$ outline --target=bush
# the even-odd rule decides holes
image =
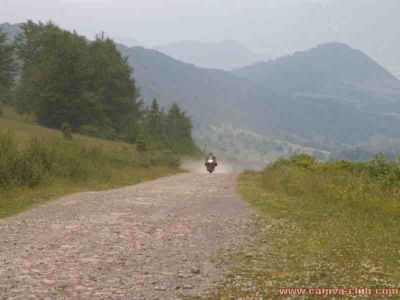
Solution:
[[[68,140],[72,139],[72,131],[70,126],[67,122],[63,122],[61,128],[63,135],[65,139],[70,139]]]
[[[141,134],[139,134],[137,138],[136,145],[137,150],[141,153],[144,152],[146,152],[148,150],[147,143],[143,135]]]
[[[377,154],[374,158],[369,164],[368,169],[370,176],[376,179],[380,182],[385,186],[391,186],[400,184],[400,165],[398,162],[389,160],[383,154]]]
[[[18,172],[18,164],[20,157],[16,144],[12,135],[10,134],[2,134],[0,137],[0,188],[7,185],[11,185],[15,180],[16,175]]]
[[[290,160],[291,164],[295,166],[308,169],[316,165],[317,161],[315,157],[305,154],[295,154]]]

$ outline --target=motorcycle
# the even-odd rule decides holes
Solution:
[[[217,167],[217,162],[212,158],[208,158],[208,159],[205,164],[207,170],[210,174],[214,172],[215,170],[216,165]]]

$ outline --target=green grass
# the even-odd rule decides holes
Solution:
[[[141,157],[133,145],[74,134],[72,141],[63,140],[61,131],[50,129],[32,124],[29,118],[16,114],[12,109],[7,108],[3,112],[4,118],[0,118],[0,219],[9,216],[67,194],[83,191],[108,189],[137,183],[180,172],[177,167],[168,165],[168,159],[177,159],[173,158],[165,158],[163,153],[148,153],[147,157],[161,163],[144,167],[141,161]]]
[[[400,284],[400,195],[399,182],[394,181],[388,187],[386,178],[379,178],[372,176],[370,170],[376,163],[364,164],[345,163],[346,167],[341,167],[341,163],[312,164],[285,161],[278,163],[261,172],[246,172],[240,176],[238,191],[256,211],[259,219],[260,229],[253,245],[247,245],[232,257],[221,262],[231,266],[231,274],[211,299],[215,299],[224,296],[234,299],[273,299],[280,298],[278,288],[331,288],[335,287],[352,288],[357,287],[380,288],[386,287],[397,288]]]

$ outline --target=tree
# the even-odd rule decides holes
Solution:
[[[152,136],[153,137],[157,138],[161,138],[163,136],[164,130],[163,117],[163,113],[161,110],[156,98],[154,98],[152,102],[151,106],[146,115],[146,126]]]
[[[71,140],[73,138],[70,125],[66,122],[63,122],[61,128],[61,129],[64,139]]]
[[[167,114],[165,124],[167,135],[169,148],[174,152],[192,154],[197,152],[198,150],[191,136],[192,132],[192,123],[190,118],[186,116],[186,114],[175,102],[170,108]]]
[[[182,140],[191,140],[192,123],[190,118],[186,116],[186,112],[182,111],[178,104],[174,103],[168,111],[166,123],[167,131],[169,138],[177,141]]]
[[[78,131],[103,138],[126,141],[137,144],[139,152],[144,153],[155,150],[166,149],[180,151],[180,149],[195,149],[191,134],[192,126],[191,121],[176,103],[172,106],[166,114],[154,98],[150,108],[144,111],[142,101],[139,101],[139,92],[132,76],[133,72],[128,63],[126,58],[122,57],[114,42],[103,34],[98,35],[92,43],[76,33],[64,30],[52,23],[36,23],[29,21],[21,26],[21,31],[16,40],[17,53],[21,62],[21,71],[20,78],[16,91],[16,105],[19,110],[35,113],[40,124],[50,127],[67,129],[61,124],[69,124],[70,132]]]
[[[14,75],[16,69],[14,59],[14,47],[7,42],[7,37],[5,33],[0,30],[0,102],[10,102],[11,91],[14,84]]]
[[[141,117],[141,107],[142,103],[138,101],[139,93],[132,75],[132,70],[127,62],[127,59],[122,57],[115,44],[111,39],[106,38],[104,34],[97,35],[95,42],[89,43],[89,51],[88,62],[89,72],[88,91],[96,100],[98,107],[96,121],[102,126],[109,126],[114,128],[118,132],[123,135],[127,135],[136,124]]]
[[[17,91],[17,106],[20,110],[33,112],[37,114],[39,123],[49,127],[59,128],[63,122],[69,123],[74,132],[83,128],[93,128],[92,132],[100,132],[104,138],[133,140],[132,132],[141,116],[141,102],[137,100],[139,95],[132,76],[132,71],[127,62],[118,51],[114,42],[103,35],[98,35],[95,41],[90,42],[75,32],[70,32],[62,29],[50,22],[46,24],[29,21],[21,26],[22,32],[17,38],[16,42],[19,56],[23,63],[21,78]]]
[[[17,105],[20,110],[27,111],[32,111],[37,114],[39,123],[49,127],[60,128],[63,122],[68,122],[73,130],[77,130],[81,124],[85,124],[90,119],[95,107],[92,99],[84,89],[87,82],[87,69],[86,65],[87,51],[87,44],[86,39],[68,31],[61,29],[52,23],[42,24],[36,24],[30,21],[21,26],[22,32],[16,39],[18,54],[23,63],[21,78],[17,91]]]

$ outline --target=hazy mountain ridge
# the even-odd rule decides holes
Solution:
[[[247,122],[251,123],[248,113],[244,108],[251,102],[253,108],[249,111],[255,112],[257,105],[256,99],[261,99],[262,97],[253,85],[229,72],[213,69],[207,69],[199,68],[191,64],[184,63],[168,56],[156,50],[150,50],[140,47],[133,47],[129,48],[122,45],[117,45],[122,54],[128,57],[128,61],[134,69],[134,75],[141,88],[141,93],[144,99],[148,101],[155,97],[163,103],[169,104],[173,102],[181,103],[186,110],[193,116],[196,123],[217,123],[221,120],[233,122],[239,122],[241,126],[246,126]],[[245,98],[249,101],[244,102]]]
[[[399,130],[399,122],[389,117],[382,117],[386,113],[400,112],[400,81],[394,76],[359,50],[352,49],[346,45],[338,43],[330,43],[308,50],[267,62],[262,62],[234,70],[235,74],[247,79],[258,86],[260,90],[275,93],[282,102],[270,101],[269,106],[280,115],[281,127],[289,131],[288,139],[294,133],[302,138],[306,137],[313,146],[320,147],[324,145],[329,148],[342,144],[356,144],[367,140],[374,135],[384,135],[398,138],[398,134],[393,129]],[[298,136],[291,139],[301,143],[307,143],[307,141],[298,140]]]
[[[396,77],[359,50],[352,49],[347,45],[339,43],[324,44],[312,49],[266,62],[261,62],[234,70],[235,74],[248,78],[251,81],[262,86],[268,85],[268,89],[272,89],[276,92],[283,93],[297,92],[324,91],[327,89],[335,91],[338,85],[350,85],[354,88],[360,85],[364,88],[369,88],[361,85],[365,83],[378,81],[380,86],[385,86],[396,89],[396,96],[400,95],[400,83]]]
[[[225,70],[229,70],[253,63],[261,59],[260,57],[245,46],[233,40],[227,40],[214,43],[209,42],[189,41],[183,41],[154,47],[155,49],[170,56],[182,61],[195,64],[197,66],[205,68],[213,68]]]

